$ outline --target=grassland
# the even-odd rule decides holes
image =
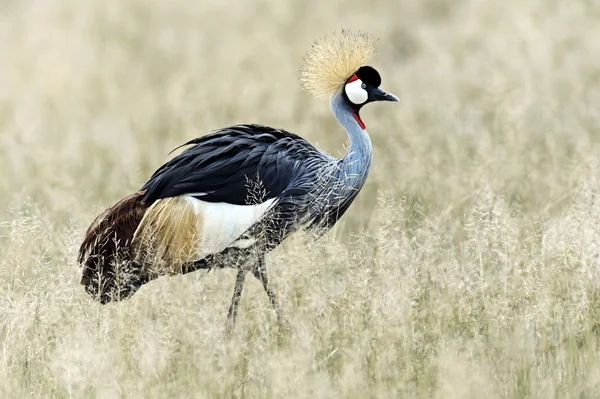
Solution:
[[[164,1],[0,0],[0,398],[90,397],[383,398],[595,398],[600,396],[600,197],[600,5],[597,1],[443,0]],[[269,269],[289,323],[281,332],[259,282],[249,279],[241,303],[238,327],[232,338],[225,335],[225,317],[235,278],[232,270],[160,279],[142,288],[130,301],[100,307],[81,289],[75,257],[84,230],[101,209],[140,187],[173,147],[208,130],[240,122],[254,122],[287,128],[336,155],[343,155],[346,136],[330,114],[327,102],[311,99],[299,89],[297,73],[302,56],[314,39],[340,28],[362,29],[380,36],[378,56],[371,63],[382,73],[384,88],[400,96],[402,103],[371,106],[363,114],[374,144],[374,165],[367,185],[337,228],[315,243],[301,233],[268,256]]]

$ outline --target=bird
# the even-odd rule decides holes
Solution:
[[[370,103],[382,101],[399,102],[397,97],[380,89],[381,77],[377,70],[367,64],[374,54],[376,40],[372,34],[343,30],[316,40],[303,59],[300,70],[300,86],[317,98],[328,98],[333,115],[348,134],[349,146],[345,155],[339,159],[316,147],[303,138],[286,130],[258,124],[240,124],[219,129],[189,141],[178,148],[183,150],[162,165],[138,191],[124,198],[101,213],[88,228],[78,254],[78,262],[82,267],[81,283],[89,295],[102,304],[129,298],[143,285],[161,276],[185,274],[199,270],[211,270],[229,267],[237,269],[234,291],[227,315],[227,326],[234,327],[246,275],[250,272],[262,284],[280,323],[282,319],[281,307],[268,278],[265,255],[293,233],[302,229],[324,234],[343,216],[363,186],[371,169],[373,151],[370,138],[360,114],[362,107]]]

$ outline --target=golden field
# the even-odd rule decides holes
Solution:
[[[0,397],[292,398],[600,398],[600,26],[600,5],[597,1],[443,0],[165,1],[0,0]],[[99,306],[79,286],[80,271],[74,259],[84,231],[100,210],[139,188],[175,146],[215,128],[243,122],[267,124],[295,132],[338,157],[344,153],[348,139],[331,114],[327,101],[312,99],[298,87],[298,67],[313,40],[342,28],[371,32],[379,38],[378,53],[371,63],[382,74],[383,88],[401,97],[401,104],[372,104],[362,112],[374,145],[374,163],[369,180],[356,201],[335,229],[316,242],[300,233],[267,257],[272,284],[280,297],[287,321],[281,330],[260,283],[249,276],[243,295],[237,329],[231,338],[225,334],[225,319],[235,279],[234,269],[160,279],[145,286],[129,301]]]

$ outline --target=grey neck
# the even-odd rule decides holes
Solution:
[[[354,117],[352,109],[340,91],[331,98],[331,108],[336,118],[348,133],[350,140],[350,146],[347,154],[341,160],[341,170],[345,175],[347,183],[356,188],[361,188],[365,181],[371,166],[372,156],[372,145],[368,133],[362,128]]]

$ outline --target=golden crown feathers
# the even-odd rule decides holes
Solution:
[[[377,40],[373,35],[362,32],[351,32],[343,29],[340,33],[334,33],[314,42],[311,49],[304,58],[300,71],[300,80],[303,88],[317,98],[321,98],[330,96],[339,90],[344,84],[359,68],[367,63],[375,53],[375,44]]]

